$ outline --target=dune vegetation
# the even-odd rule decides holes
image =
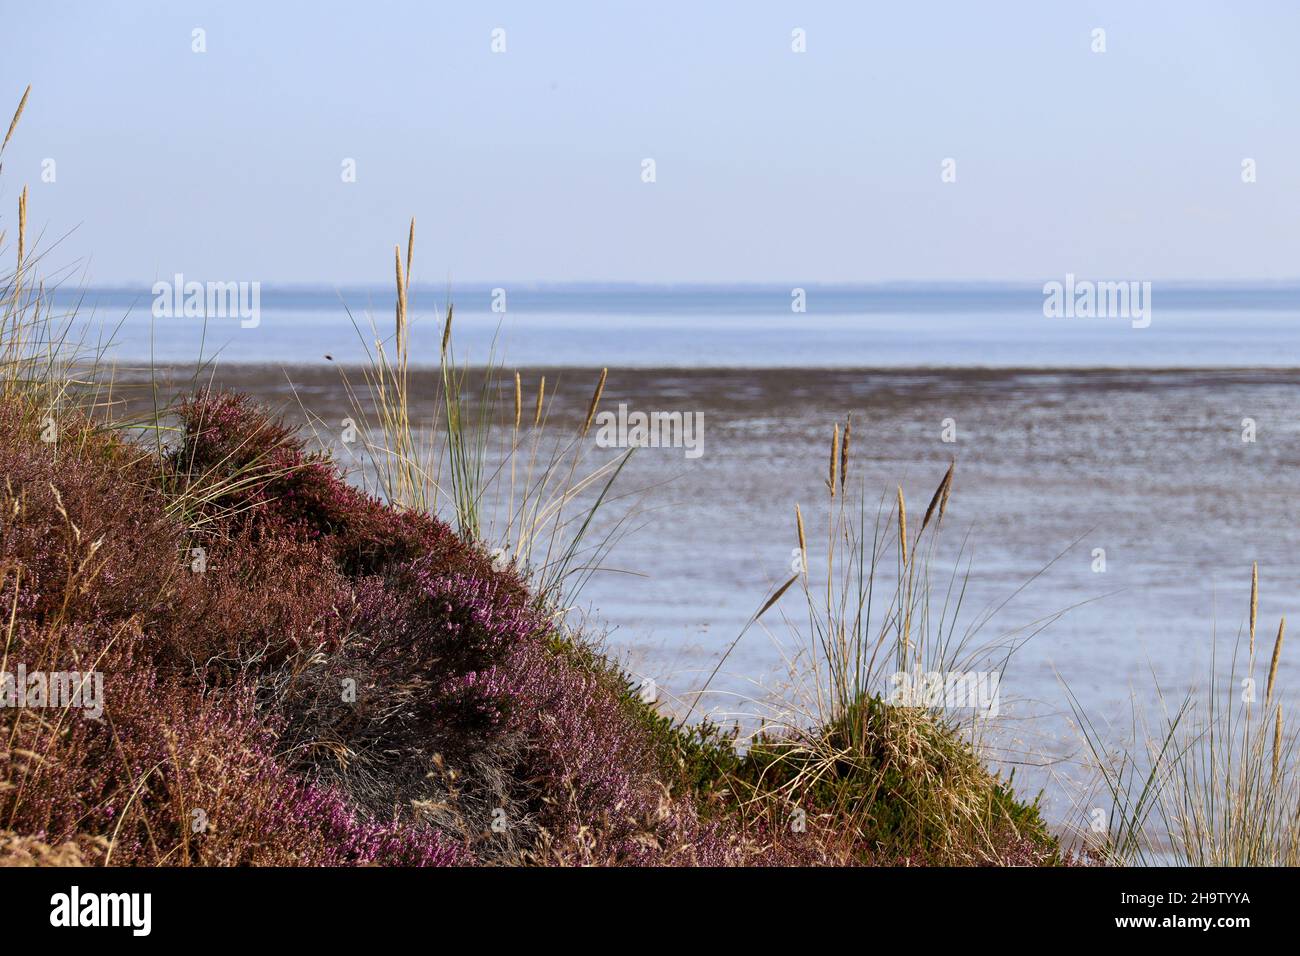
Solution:
[[[167,412],[158,445],[68,406],[52,413],[45,382],[13,389],[0,408],[0,565],[4,571],[4,672],[104,674],[102,716],[28,706],[4,710],[3,828],[13,838],[73,847],[87,861],[128,864],[454,864],[480,862],[692,863],[863,862],[891,859],[987,860],[1002,852],[1052,855],[1054,848],[1032,811],[1018,805],[958,739],[924,718],[866,699],[814,734],[754,741],[741,755],[725,733],[661,716],[627,677],[568,628],[518,567],[428,513],[388,504],[348,483],[329,460],[241,395],[202,391]]]
[[[339,379],[353,401],[366,463],[361,475],[342,468],[324,444],[247,397],[210,386],[200,370],[176,401],[154,386],[140,415],[98,350],[70,340],[71,317],[56,314],[27,238],[27,191],[21,193],[16,228],[0,234],[6,265],[0,276],[0,674],[103,676],[94,710],[47,706],[51,689],[0,711],[0,862],[21,865],[1053,865],[1072,862],[1029,801],[985,765],[975,737],[939,708],[890,702],[881,695],[889,673],[946,669],[976,658],[947,595],[931,584],[930,561],[954,485],[955,466],[941,477],[925,512],[909,515],[902,496],[875,510],[852,481],[851,424],[834,425],[826,479],[824,552],[815,579],[803,510],[793,524],[803,568],[765,597],[755,619],[798,600],[808,694],[755,730],[718,726],[693,710],[664,709],[565,611],[614,540],[591,532],[627,457],[592,466],[585,457],[606,377],[601,373],[578,428],[548,427],[545,379],[526,395],[520,373],[458,367],[448,308],[436,367],[414,367],[407,346],[415,223],[397,260],[392,332],[372,335],[362,380]],[[1168,771],[1157,758],[1139,802],[1125,801],[1135,764],[1107,778],[1119,816],[1093,858],[1122,863]],[[1280,709],[1271,753],[1250,730],[1242,786],[1282,822],[1289,758],[1279,771]],[[1210,783],[1214,806],[1189,805],[1181,820],[1243,826]],[[438,408],[412,407],[412,377],[433,375],[441,385]],[[1272,859],[1295,838],[1279,821],[1254,859]]]

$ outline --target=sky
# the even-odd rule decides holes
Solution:
[[[417,217],[415,282],[874,282],[896,280],[1045,280],[1069,273],[1107,279],[1268,280],[1300,277],[1300,5],[1289,2],[673,3],[5,3],[0,40],[0,103],[16,103],[29,82],[33,92],[0,174],[0,230],[11,225],[19,189],[30,186],[29,230],[43,233],[48,264],[77,268],[89,285],[143,284],[178,272],[203,281],[346,284],[387,282],[394,247]],[[793,30],[804,30],[806,52],[793,52]],[[493,30],[504,30],[505,52],[493,52]],[[1254,160],[1255,182],[1242,182],[1245,159]],[[207,51],[194,53],[194,29],[202,29]],[[654,182],[643,181],[645,159],[654,160]],[[355,161],[355,182],[343,181],[347,159]]]

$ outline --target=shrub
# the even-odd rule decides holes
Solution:
[[[242,394],[207,390],[183,402],[179,410],[181,442],[167,454],[167,473],[177,493],[190,493],[203,518],[223,517],[221,526],[229,531],[317,542],[343,572],[353,576],[373,574],[422,558],[446,571],[485,577],[494,575],[489,559],[431,515],[390,507],[346,482],[325,457],[305,452],[293,429],[271,417]],[[522,585],[514,579],[511,588],[522,594]]]

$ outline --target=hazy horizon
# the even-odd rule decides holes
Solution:
[[[831,282],[697,280],[693,281],[617,279],[577,280],[465,280],[446,283],[412,281],[409,287],[413,292],[438,293],[463,291],[480,292],[503,286],[507,289],[612,291],[641,289],[656,290],[770,291],[788,294],[792,287],[830,291],[916,290],[989,291],[1015,291],[1040,290],[1044,282],[1060,280],[1060,276],[1048,276],[1043,279],[891,279]],[[1236,279],[1152,278],[1153,286],[1186,291],[1300,289],[1300,276],[1296,275],[1267,279],[1245,278]],[[263,292],[312,292],[327,291],[392,293],[391,281],[359,281],[335,284],[327,280],[275,281],[260,280]],[[64,282],[61,291],[64,295],[71,288],[90,293],[133,293],[152,286],[154,282],[171,280],[172,275],[161,275],[154,279],[131,279],[118,282],[80,285]]]

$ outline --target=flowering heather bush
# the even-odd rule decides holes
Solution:
[[[424,814],[468,837],[477,836],[489,825],[493,809],[513,810],[514,798],[505,774],[517,745],[501,718],[508,703],[491,678],[514,642],[530,640],[535,624],[523,608],[502,598],[510,591],[499,582],[456,575],[438,576],[425,566],[400,570],[389,579],[370,577],[358,582],[348,638],[334,653],[316,656],[290,674],[282,672],[277,705],[285,720],[282,742],[299,770],[333,781],[361,804],[379,811],[397,805],[420,804]],[[345,700],[338,690],[345,684],[354,692]]]
[[[643,834],[725,852],[727,841],[696,832],[685,806],[671,806],[653,772],[658,763],[644,734],[620,708],[616,692],[549,648],[548,630],[516,578],[495,572],[478,552],[433,518],[400,514],[352,488],[240,397],[204,396],[184,407],[185,439],[166,461],[162,479],[122,453],[131,447],[102,436],[61,452],[24,435],[0,444],[0,459],[10,480],[0,541],[9,599],[17,602],[10,663],[57,669],[91,659],[106,675],[104,720],[62,712],[53,726],[28,709],[8,712],[18,745],[6,752],[0,809],[12,830],[52,843],[102,839],[109,863],[248,863],[467,862],[463,841],[471,837],[484,858],[523,858],[543,835],[555,854],[603,820],[600,853],[646,863],[655,857]],[[198,499],[207,567],[190,572],[190,536],[166,504],[200,485],[220,491]],[[492,810],[505,810],[511,825],[504,835],[491,832]],[[189,829],[195,809],[212,825],[197,835]],[[354,701],[338,693],[344,679],[354,682]]]
[[[218,490],[204,506],[206,513],[235,512],[228,524],[276,537],[291,536],[317,542],[350,575],[377,573],[421,557],[445,570],[487,577],[492,572],[489,559],[458,537],[447,525],[428,515],[391,508],[344,481],[327,458],[306,453],[290,428],[270,418],[244,395],[206,391],[180,405],[183,440],[168,456],[168,467],[179,487]],[[522,593],[522,586],[514,580],[513,587]]]
[[[13,408],[0,406],[0,472],[5,479],[0,491],[0,566],[22,578],[16,587],[18,617],[48,624],[63,620],[149,623],[166,613],[172,586],[181,569],[180,552],[167,552],[180,530],[166,515],[159,495],[147,485],[148,474],[128,448],[109,435],[87,444],[71,431],[63,431],[55,442],[44,443]]]
[[[95,721],[76,711],[21,708],[0,710],[6,748],[0,751],[0,819],[9,831],[42,844],[70,843],[111,863],[438,864],[470,861],[462,846],[421,823],[368,814],[334,791],[288,773],[277,758],[277,714],[260,705],[257,680],[229,677],[217,688],[194,679],[217,648],[231,655],[234,672],[255,674],[272,667],[271,640],[309,646],[314,654],[344,632],[334,609],[352,596],[317,546],[222,533],[205,574],[189,573],[181,528],[167,514],[163,497],[148,484],[157,474],[137,467],[128,447],[110,436],[45,444],[16,426],[0,439],[0,466],[8,479],[0,497],[0,594],[13,621],[4,636],[6,670],[98,670],[104,674],[104,715]],[[210,826],[194,833],[196,809]],[[0,422],[14,424],[10,409],[0,409]]]
[[[380,820],[350,808],[340,795],[293,778],[271,755],[275,739],[268,725],[257,717],[249,689],[237,687],[218,692],[198,690],[179,679],[163,677],[140,662],[148,643],[142,634],[111,633],[92,628],[71,628],[58,635],[58,658],[33,656],[54,646],[39,630],[14,633],[9,664],[25,663],[30,670],[50,667],[57,660],[92,661],[105,674],[103,719],[87,719],[76,710],[15,709],[3,712],[5,734],[15,742],[0,758],[8,786],[0,796],[0,811],[7,827],[49,843],[84,842],[87,836],[105,840],[101,862],[128,864],[278,865],[443,864],[467,861],[465,850],[424,825]]]
[[[343,642],[354,597],[353,587],[316,544],[285,536],[243,535],[231,541],[218,539],[206,542],[204,573],[183,572],[166,628],[160,630],[160,650],[171,662],[202,666],[210,679],[251,668],[258,671],[283,664],[297,654],[335,651]],[[183,550],[180,559],[188,566],[189,557]]]

